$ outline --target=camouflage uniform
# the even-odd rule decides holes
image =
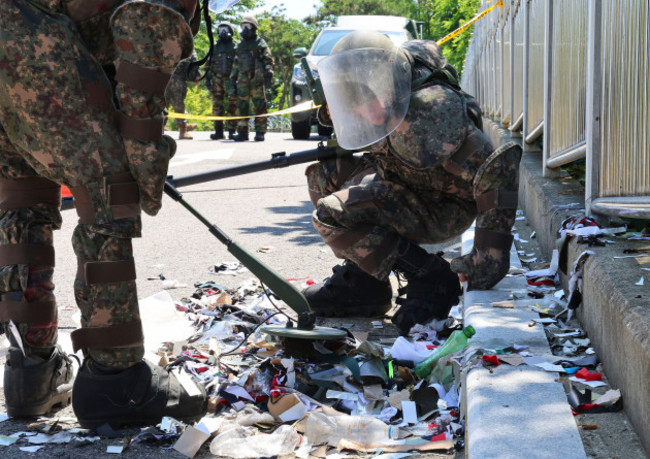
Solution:
[[[227,114],[232,117],[236,116],[237,106],[237,98],[230,77],[235,56],[235,50],[236,44],[232,39],[227,41],[223,40],[218,40],[214,48],[212,57],[207,68],[206,77],[206,81],[208,81],[208,87],[212,95],[212,116],[225,116],[227,106]],[[236,123],[232,120],[228,120],[224,122],[226,130],[236,130]],[[224,121],[215,121],[215,129],[223,131]]]
[[[185,100],[187,92],[187,82],[195,82],[200,75],[198,66],[191,66],[191,64],[197,61],[197,57],[194,52],[190,57],[181,61],[175,69],[165,90],[165,98],[167,102],[172,108],[175,113],[182,114],[186,112],[185,105]],[[188,125],[187,120],[177,117],[176,122],[180,131],[185,132]]]
[[[333,162],[313,164],[306,171],[311,196],[316,209],[312,217],[315,227],[337,256],[351,261],[377,279],[386,279],[398,258],[398,241],[400,237],[418,243],[439,243],[458,237],[476,220],[477,231],[472,254],[452,261],[452,270],[468,275],[471,288],[489,288],[505,275],[509,266],[509,250],[512,240],[510,233],[516,210],[520,149],[511,145],[506,149],[496,152],[481,130],[480,109],[472,97],[462,92],[455,82],[455,70],[449,67],[435,43],[419,40],[405,43],[403,47],[415,60],[412,90],[408,113],[400,125],[387,137],[372,145],[364,156],[341,158]]]
[[[49,0],[2,0],[0,4],[0,183],[0,315],[5,327],[9,320],[16,322],[28,355],[50,349],[56,344],[57,313],[52,280],[54,261],[52,231],[61,227],[60,184],[71,188],[80,222],[71,238],[79,267],[74,285],[76,301],[81,311],[82,328],[72,333],[73,346],[82,349],[85,356],[110,367],[127,367],[143,360],[143,337],[138,308],[131,238],[141,236],[140,208],[152,216],[159,211],[168,162],[175,148],[173,140],[163,135],[164,88],[175,65],[192,51],[193,41],[189,23],[197,3],[191,1],[159,0],[148,2]]]
[[[254,107],[254,115],[267,114],[267,104],[265,96],[265,79],[273,76],[273,59],[268,46],[264,39],[256,35],[253,39],[244,39],[236,46],[234,63],[230,77],[231,81],[236,81],[238,116],[248,116],[250,112],[249,104],[251,100]],[[255,118],[255,131],[259,133],[266,133],[267,124],[266,117]],[[248,119],[238,120],[238,131],[248,127]]]

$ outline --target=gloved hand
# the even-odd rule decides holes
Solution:
[[[264,84],[266,89],[271,89],[272,85],[272,75],[266,75],[264,79]]]
[[[237,83],[235,79],[229,81],[231,81],[230,89],[228,93],[232,96],[237,94]]]
[[[462,281],[468,280],[468,290],[486,290],[491,288],[499,282],[508,273],[510,266],[509,250],[501,250],[493,248],[480,248],[475,246],[470,254],[456,258],[451,261],[451,270],[459,274]]]

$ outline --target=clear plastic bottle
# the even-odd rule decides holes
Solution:
[[[427,377],[431,372],[437,361],[444,356],[460,351],[466,347],[469,339],[476,333],[475,329],[470,325],[461,330],[455,330],[443,344],[424,360],[415,366],[415,372],[418,377],[423,378]]]
[[[395,439],[399,438],[399,428],[389,425],[378,419],[370,416],[351,416],[347,415],[335,416],[329,416],[323,413],[315,412],[311,412],[307,420],[305,428],[305,434],[312,444],[322,444],[327,443],[331,446],[336,446],[340,439],[347,439],[370,445],[380,444]]]

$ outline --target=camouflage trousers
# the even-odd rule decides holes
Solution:
[[[252,102],[254,109],[254,115],[261,115],[267,113],[267,102],[265,96],[265,90],[263,81],[240,74],[237,83],[237,104],[239,116],[250,116],[250,103]],[[254,120],[255,131],[265,133],[267,129],[267,121],[266,117],[259,117]],[[240,129],[248,126],[248,119],[240,119],[237,124]]]
[[[231,117],[235,117],[237,112],[237,97],[235,93],[231,95],[231,82],[227,77],[221,78],[214,76],[211,80],[210,90],[212,97],[212,116],[225,116],[226,114]],[[224,121],[215,121],[215,126],[225,126],[226,130],[236,130],[236,123],[233,119]]]
[[[5,254],[15,249],[53,253],[52,231],[61,227],[59,184],[83,189],[93,216],[92,223],[79,223],[74,231],[72,242],[79,267],[74,285],[76,302],[81,311],[82,329],[121,326],[134,324],[140,327],[135,279],[93,282],[86,278],[84,267],[93,262],[133,263],[131,238],[141,236],[140,212],[128,212],[131,216],[121,218],[116,206],[108,203],[106,179],[130,173],[123,140],[115,124],[111,85],[103,70],[81,41],[75,26],[68,17],[44,10],[42,6],[26,1],[0,2],[0,95],[0,249],[5,255],[0,264],[0,298],[5,309],[0,309],[5,327],[10,319],[16,324],[26,351],[51,348],[57,342],[57,321],[52,279],[54,260],[44,261],[25,255],[12,259]],[[85,355],[107,365],[126,366],[140,361],[143,356],[142,341],[136,344],[106,348],[84,348]],[[45,321],[34,321],[42,304],[49,304],[53,311]],[[24,185],[38,180],[42,189],[36,190]],[[9,301],[20,308],[8,312]],[[13,321],[12,314],[23,319]]]
[[[435,191],[425,192],[412,190],[400,183],[384,179],[381,171],[368,156],[360,157],[349,156],[331,161],[312,164],[306,170],[310,195],[316,208],[312,217],[314,226],[337,257],[352,261],[368,273],[379,279],[385,279],[390,273],[397,257],[397,243],[400,236],[417,243],[440,243],[458,236],[471,225],[476,215],[475,203],[471,201]]]
[[[172,108],[175,113],[182,114],[186,113],[185,100],[187,93],[187,83],[181,79],[172,77],[169,82],[165,92],[165,98],[168,105]],[[176,118],[176,122],[178,126],[183,126],[187,124],[187,120],[180,118]]]

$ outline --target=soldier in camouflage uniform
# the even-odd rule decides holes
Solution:
[[[234,28],[229,22],[221,22],[217,27],[218,40],[214,48],[212,56],[206,67],[206,81],[212,96],[212,116],[223,116],[227,113],[223,103],[226,103],[228,116],[235,117],[237,109],[237,97],[232,83],[229,78],[231,73],[235,54],[235,44],[233,40]],[[214,122],[215,133],[210,135],[211,140],[218,140],[224,138],[224,121],[218,120]],[[229,140],[234,138],[236,126],[234,120],[226,120],[225,126],[229,133]]]
[[[165,90],[165,97],[167,102],[172,108],[175,113],[185,114],[185,100],[187,92],[187,82],[190,81],[196,83],[199,81],[200,75],[198,66],[192,66],[191,64],[197,61],[197,57],[194,51],[190,57],[181,61],[175,69]],[[178,140],[181,140],[194,138],[187,132],[196,129],[197,124],[188,124],[186,119],[178,118],[175,120],[179,130]]]
[[[238,103],[238,116],[246,116],[250,115],[250,102],[252,101],[255,115],[267,114],[267,104],[265,96],[265,88],[271,88],[273,72],[273,59],[268,46],[264,39],[257,35],[258,24],[256,18],[250,15],[246,15],[242,17],[240,34],[243,40],[237,45],[235,52],[235,59],[230,77],[236,90]],[[255,118],[255,141],[264,141],[267,125],[266,117]],[[234,141],[248,141],[248,119],[243,119],[238,121],[237,134]]]
[[[85,358],[73,384],[72,405],[81,425],[90,428],[105,424],[158,423],[164,414],[189,421],[202,416],[208,404],[204,389],[199,387],[199,395],[191,395],[171,372],[143,361],[143,332],[139,314],[131,239],[141,234],[140,209],[153,216],[160,208],[168,163],[176,148],[173,139],[163,135],[164,90],[175,66],[193,51],[193,37],[201,23],[196,0],[160,0],[129,2],[118,0],[1,0],[0,5],[0,209],[0,319],[11,342],[4,374],[5,399],[9,416],[39,416],[71,400],[72,360],[57,346],[57,309],[52,278],[54,264],[53,231],[61,227],[60,201],[61,183],[72,191],[79,220],[72,239],[78,266],[74,289],[83,327],[71,333],[74,350],[82,349]]]
[[[315,313],[326,316],[381,315],[391,308],[392,290],[388,277],[392,269],[403,274],[408,283],[396,301],[401,306],[391,320],[406,334],[414,324],[445,319],[460,295],[459,274],[468,281],[469,289],[489,289],[504,277],[509,268],[509,249],[513,239],[510,232],[516,212],[520,147],[513,142],[495,151],[483,132],[480,109],[472,97],[459,89],[456,72],[446,61],[435,43],[419,40],[408,42],[398,48],[384,35],[374,32],[355,32],[338,41],[329,57],[319,63],[319,72],[339,145],[346,149],[368,151],[361,157],[350,156],[309,166],[306,172],[311,197],[316,209],[312,217],[315,227],[337,256],[345,260],[324,283],[308,287],[304,293]],[[477,219],[473,251],[449,263],[437,254],[428,254],[419,244],[441,243],[461,235]]]

